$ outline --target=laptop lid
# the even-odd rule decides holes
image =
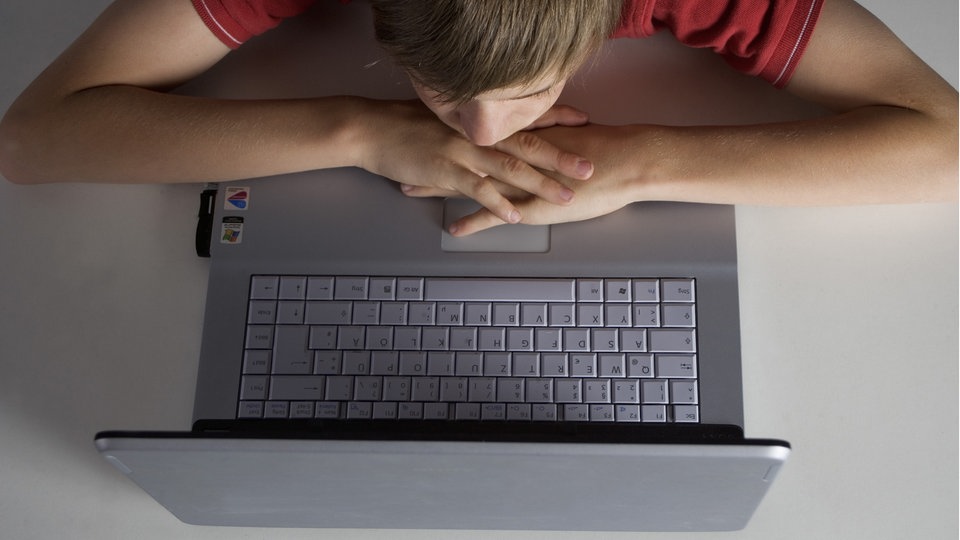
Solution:
[[[742,441],[726,444],[610,444],[426,441],[315,440],[287,438],[224,438],[191,434],[106,434],[95,441],[105,458],[184,522],[202,525],[351,528],[525,529],[607,531],[693,531],[743,529],[789,454],[789,446],[777,441]]]

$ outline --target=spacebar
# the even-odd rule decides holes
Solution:
[[[575,279],[526,279],[492,278],[426,278],[423,299],[430,301],[516,301],[571,302],[575,301]]]

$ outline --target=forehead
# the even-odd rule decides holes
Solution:
[[[566,77],[556,72],[550,72],[540,76],[527,83],[489,90],[474,96],[471,100],[490,101],[506,101],[527,99],[558,88],[562,88],[566,81]],[[433,89],[421,82],[415,74],[410,74],[411,81],[421,95],[430,97],[432,99],[442,99],[442,92]]]

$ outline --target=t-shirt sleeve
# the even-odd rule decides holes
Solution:
[[[739,71],[764,78],[779,89],[787,85],[798,64],[818,19],[823,0],[626,0],[620,25],[613,37],[647,37],[661,30],[669,30],[680,42],[693,47],[710,48],[724,57],[729,64]]]
[[[277,26],[285,19],[301,14],[317,1],[315,0],[192,0],[194,6],[201,18],[214,35],[231,48],[236,48],[251,38]]]

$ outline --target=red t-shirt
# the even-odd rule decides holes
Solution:
[[[725,58],[730,65],[742,72],[761,77],[778,87],[786,86],[800,60],[817,20],[823,0],[625,0],[622,19],[613,37],[642,38],[663,30],[669,31],[681,42],[692,47],[710,48]],[[276,26],[283,20],[303,13],[318,0],[192,0],[200,16],[215,35],[229,47],[236,48],[247,40]]]

